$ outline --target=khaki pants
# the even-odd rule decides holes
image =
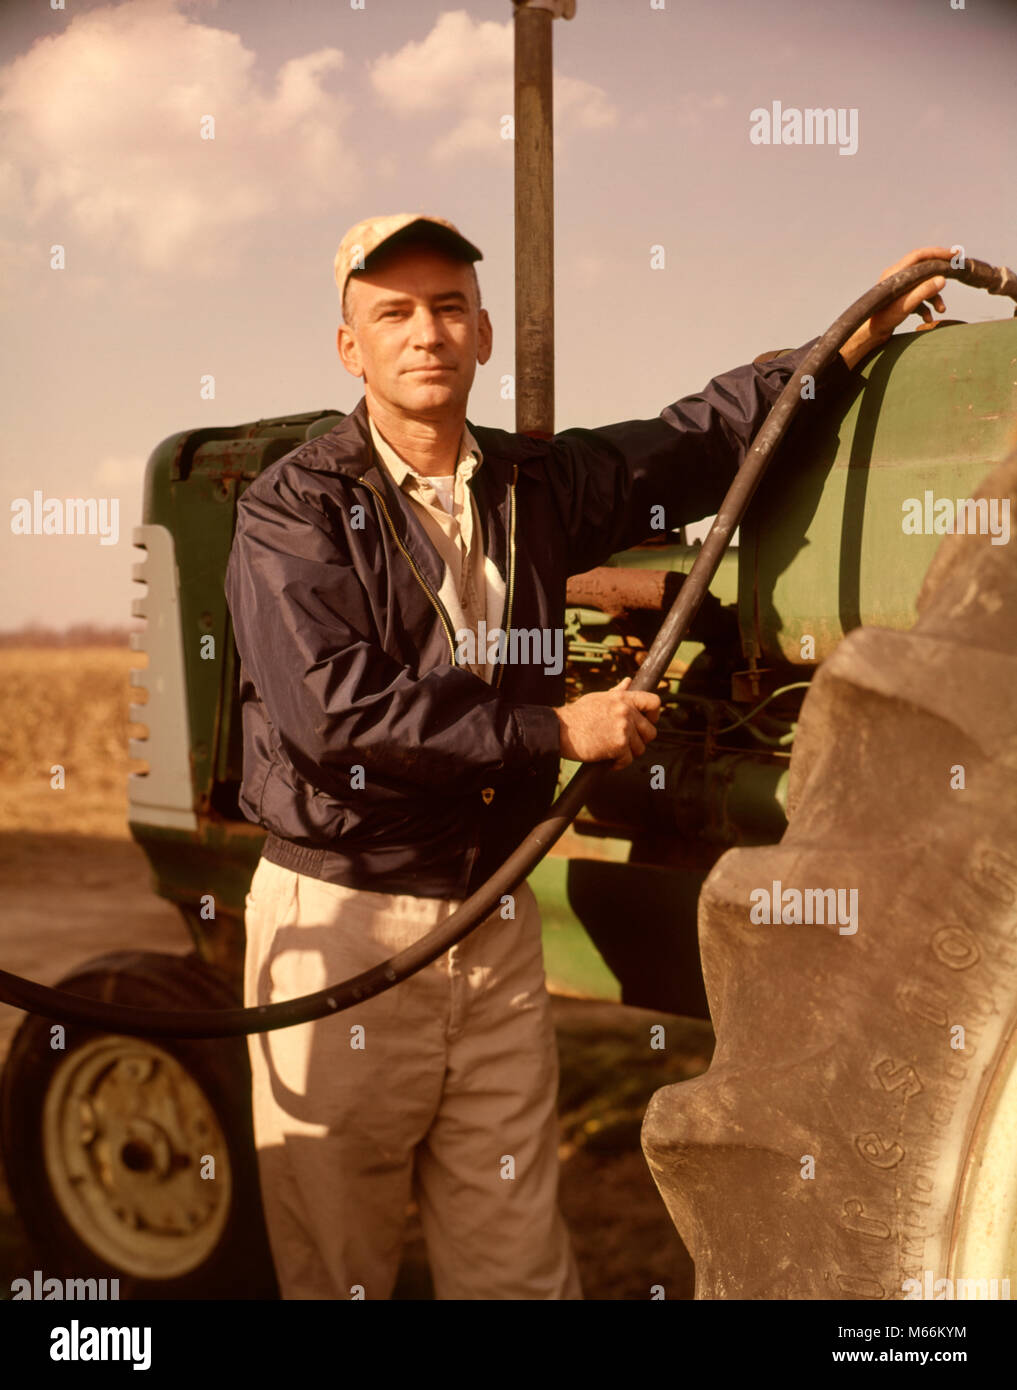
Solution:
[[[417,1200],[437,1299],[579,1299],[582,1295],[569,1237],[558,1207],[557,1047],[544,980],[539,910],[532,891],[525,883],[515,890],[515,918],[503,919],[500,907],[465,939],[411,978],[337,1016],[248,1038],[253,1082],[253,1116],[265,1216],[281,1294],[285,1299],[388,1299],[398,1275],[408,1201]],[[417,941],[450,915],[459,902],[356,891],[260,860],[252,881],[246,912],[245,1005],[292,999],[355,975]]]

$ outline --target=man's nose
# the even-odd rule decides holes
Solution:
[[[422,308],[414,315],[413,328],[413,339],[417,345],[428,348],[432,348],[442,342],[444,338],[443,325],[440,317],[428,309]]]

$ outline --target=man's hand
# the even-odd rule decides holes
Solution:
[[[945,312],[945,305],[938,292],[947,283],[944,276],[936,276],[922,282],[885,306],[865,322],[840,349],[840,353],[849,367],[853,368],[867,353],[885,343],[899,324],[912,313],[919,312],[926,328],[935,325],[929,306],[923,302],[928,298],[937,312]],[[924,247],[913,250],[902,259],[882,272],[880,282],[905,267],[927,259],[951,259],[954,253],[953,248],[935,247]]]
[[[621,770],[644,752],[647,744],[657,737],[656,724],[662,711],[659,695],[646,691],[629,691],[630,676],[608,691],[586,695],[567,705],[554,709],[561,725],[561,753],[564,758],[581,762],[594,762],[612,758],[612,770]]]

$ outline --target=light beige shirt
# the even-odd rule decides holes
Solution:
[[[495,667],[487,661],[488,641],[477,649],[478,621],[485,618],[488,637],[499,627],[503,614],[505,583],[494,564],[485,555],[479,509],[468,483],[483,461],[482,451],[468,428],[464,426],[455,473],[444,478],[430,479],[417,473],[382,436],[373,419],[368,415],[371,435],[380,458],[399,488],[405,493],[443,561],[444,575],[438,596],[451,618],[457,651],[460,647],[460,634],[468,629],[473,632],[475,661],[460,662],[490,684]]]

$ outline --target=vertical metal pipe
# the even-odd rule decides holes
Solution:
[[[515,252],[515,300],[516,430],[525,434],[550,436],[554,429],[554,235],[553,206],[552,12],[519,4],[514,13]]]

